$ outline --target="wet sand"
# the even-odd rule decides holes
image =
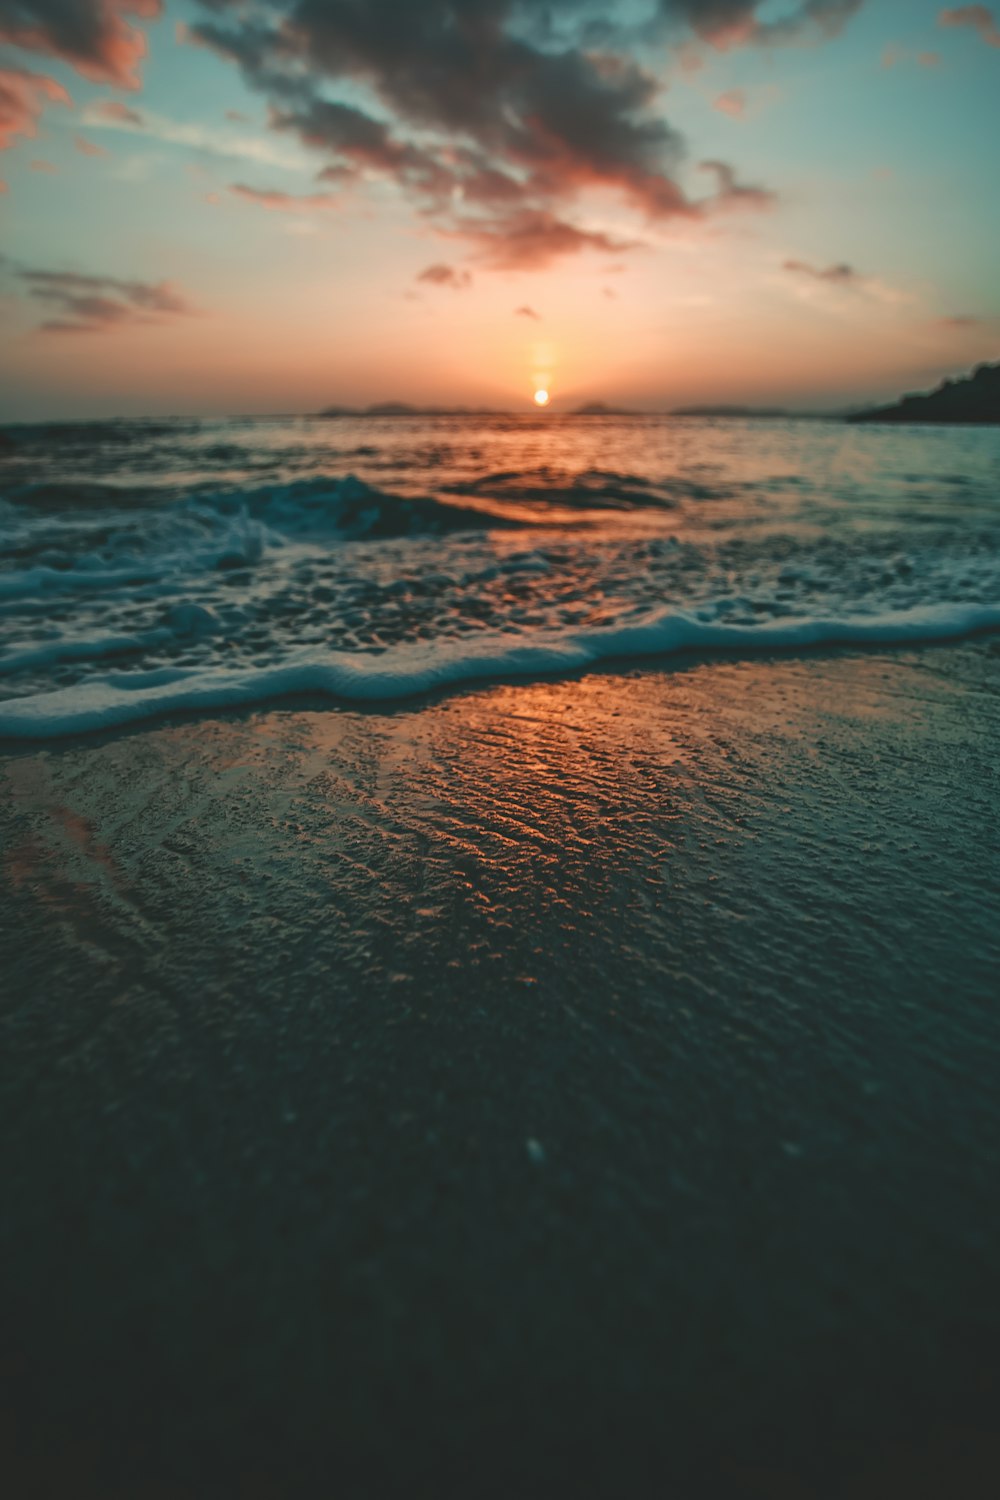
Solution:
[[[10,1493],[193,1500],[259,1496],[671,1496],[850,1497],[996,1493],[1000,1458],[991,1437],[1000,1389],[1000,1099],[997,644],[986,640],[940,649],[683,664],[556,682],[485,687],[385,714],[296,706],[0,755],[4,1332],[0,1369]]]

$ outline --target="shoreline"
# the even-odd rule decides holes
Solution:
[[[415,706],[437,694],[523,683],[574,681],[590,673],[649,667],[667,671],[674,663],[748,660],[859,647],[865,650],[959,643],[1000,633],[1000,605],[966,602],[840,618],[789,617],[750,625],[701,618],[697,612],[663,608],[637,620],[608,627],[562,630],[514,640],[496,632],[475,640],[441,641],[430,660],[425,646],[397,645],[378,655],[330,650],[315,658],[267,666],[199,671],[198,667],[115,673],[52,691],[0,700],[0,745],[66,740],[135,725],[152,727],[177,714],[209,715],[243,709],[269,710],[296,700],[322,700],[333,708]]]
[[[995,838],[1000,796],[993,752],[1000,726],[996,641],[640,665],[565,679],[479,686],[388,709],[275,707],[0,750],[0,951],[7,980],[1,1123],[9,1146],[1,1246],[17,1292],[3,1368],[24,1476],[55,1474],[78,1495],[201,1497],[621,1494],[850,1500],[942,1476],[990,1439],[1000,1344],[995,1167],[999,1146]]]

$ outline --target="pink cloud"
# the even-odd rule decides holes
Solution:
[[[743,91],[739,89],[733,89],[717,97],[713,106],[716,110],[733,118],[742,118],[746,111],[746,97]]]
[[[471,277],[468,272],[443,263],[436,263],[425,268],[416,278],[418,282],[441,286],[447,286],[454,290],[461,290],[467,288],[471,283]]]
[[[33,159],[28,163],[30,170],[41,173],[54,174],[58,174],[58,168],[52,163],[43,159]]]
[[[149,21],[160,16],[163,0],[62,0],[55,6],[48,0],[18,0],[16,11],[0,19],[0,41],[61,59],[90,81],[134,89],[140,86],[139,66],[147,50],[145,34],[124,19],[125,14]]]
[[[79,153],[88,157],[107,157],[109,153],[106,148],[77,134],[74,138],[74,146]]]
[[[939,15],[939,25],[950,28],[967,26],[977,31],[983,41],[989,46],[1000,48],[1000,29],[991,10],[984,5],[975,4],[951,9],[943,9]]]
[[[139,129],[143,128],[145,124],[144,116],[137,110],[132,108],[117,100],[103,100],[93,105],[88,112],[88,118],[107,121],[112,124],[130,126]]]
[[[836,285],[853,287],[859,285],[863,279],[858,271],[846,263],[834,264],[824,267],[818,267],[808,262],[795,259],[790,259],[784,262],[784,270],[791,273],[809,277],[822,282]]]
[[[229,185],[229,192],[235,196],[269,210],[276,211],[299,211],[318,208],[325,209],[335,206],[338,201],[334,195],[326,193],[298,195],[275,189],[257,189],[247,185],[238,183]]]
[[[0,69],[0,150],[10,148],[15,136],[30,137],[37,135],[37,122],[47,104],[54,103],[67,106],[71,104],[70,97],[62,86],[49,77],[22,70]]]
[[[39,325],[40,331],[47,333],[96,333],[131,324],[159,324],[172,317],[194,315],[196,310],[179,289],[167,281],[153,284],[111,277],[78,273],[27,269],[16,272],[32,298],[41,302],[50,315]]]

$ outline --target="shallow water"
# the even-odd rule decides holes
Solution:
[[[0,456],[0,735],[58,735],[140,720],[165,711],[263,701],[300,691],[379,701],[458,681],[575,670],[601,660],[674,651],[944,639],[1000,624],[1000,430],[853,428],[834,422],[472,416],[332,420],[293,418],[75,424],[6,428],[13,445]]]
[[[997,1006],[997,641],[958,646],[722,662],[485,687],[389,713],[286,707],[38,748],[8,745],[0,759],[0,1137],[5,1141],[0,1257],[12,1288],[0,1372],[30,1480],[7,1492],[101,1500],[409,1500],[458,1496],[668,1500],[980,1500],[998,1493],[1000,1014]]]

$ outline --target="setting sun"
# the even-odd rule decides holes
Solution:
[[[543,407],[547,405],[550,399],[548,390],[540,388],[534,392],[534,403],[540,407]]]

